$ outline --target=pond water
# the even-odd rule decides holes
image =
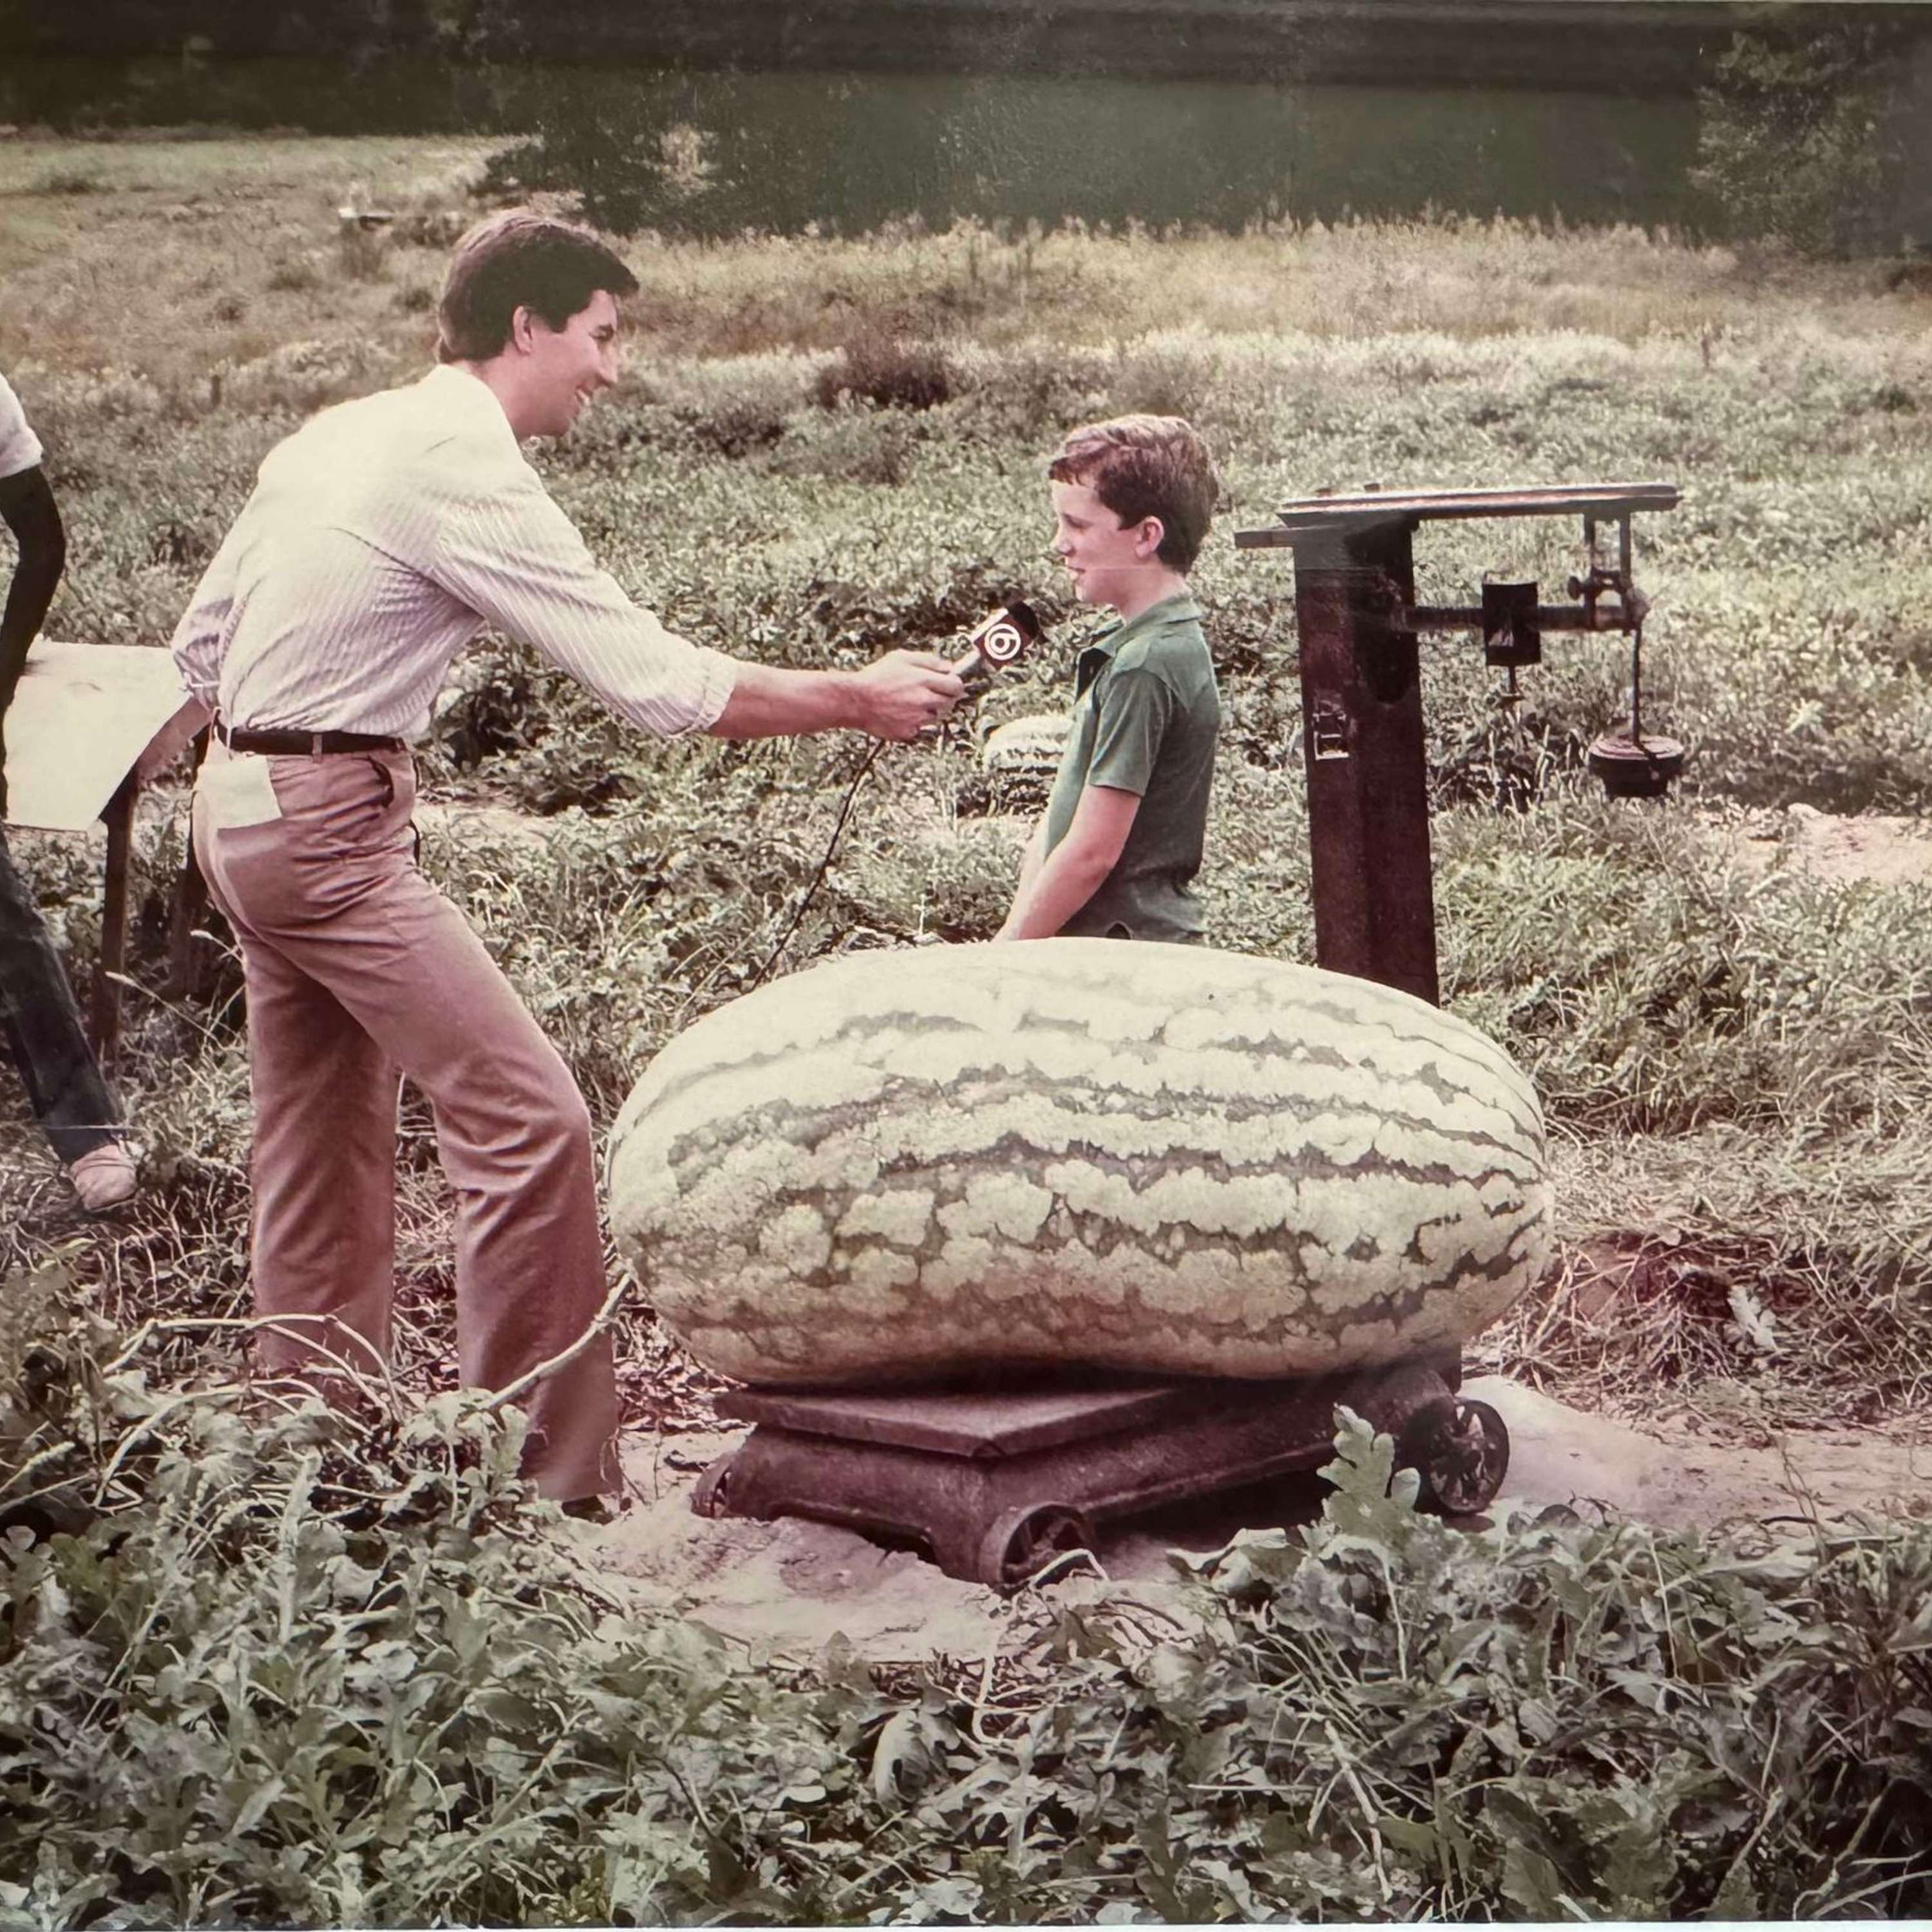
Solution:
[[[1695,155],[1694,100],[1511,90],[865,74],[755,74],[662,76],[554,73],[537,84],[544,118],[567,122],[620,166],[626,154],[651,175],[653,217],[714,235],[752,227],[794,231],[814,222],[850,232],[914,214],[935,225],[964,215],[999,222],[1243,225],[1257,220],[1416,214],[1426,209],[1589,223],[1694,224],[1700,212],[1685,176]]]

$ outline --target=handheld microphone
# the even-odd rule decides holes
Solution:
[[[952,666],[970,691],[985,687],[996,672],[1016,663],[1039,641],[1043,630],[1034,608],[1022,599],[1013,598],[995,608],[968,635],[968,650]]]
[[[1015,598],[996,608],[968,634],[966,650],[950,666],[974,695],[991,683],[996,672],[1018,662],[1042,635],[1042,626],[1030,604]],[[812,880],[808,883],[784,931],[750,985],[754,987],[765,982],[798,926],[809,903],[827,873],[859,787],[887,741],[880,739],[871,746],[846,793],[826,852]]]

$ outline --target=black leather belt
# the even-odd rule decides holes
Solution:
[[[328,754],[406,751],[408,746],[400,737],[338,730],[306,731],[281,728],[230,730],[223,726],[217,732],[222,742],[235,752],[268,755],[308,756]]]

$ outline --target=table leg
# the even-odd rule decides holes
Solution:
[[[138,779],[131,771],[122,782],[101,815],[107,830],[105,885],[103,898],[98,964],[93,990],[92,1028],[96,1055],[104,1073],[111,1073],[119,1042],[121,979],[124,972],[127,940],[128,881],[134,808],[139,791]]]
[[[190,825],[184,830],[183,860],[174,884],[170,910],[170,969],[166,996],[174,1001],[194,998],[201,979],[193,946],[194,932],[207,916],[211,902],[194,848]],[[209,734],[204,729],[195,738],[193,763],[197,772],[206,753]]]

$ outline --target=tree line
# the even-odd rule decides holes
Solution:
[[[1696,94],[1700,132],[1693,182],[1711,208],[1714,232],[1768,238],[1816,255],[1932,250],[1932,8],[1861,4],[1744,4],[1691,0],[828,0],[776,8],[766,0],[663,0],[632,8],[595,0],[94,0],[86,8],[0,0],[0,120],[82,130],[126,125],[276,126],[322,133],[478,131],[521,137],[497,172],[520,185],[574,190],[589,216],[617,230],[691,223],[704,212],[688,194],[664,191],[661,129],[635,104],[589,107],[579,75],[857,71],[1234,80],[1290,86],[1344,82]]]
[[[0,0],[0,70],[10,74],[15,118],[41,105],[71,105],[75,71],[92,65],[94,104],[109,118],[122,78],[136,104],[158,86],[154,64],[172,62],[189,71],[239,62],[322,64],[372,74],[388,63],[428,70],[482,70],[498,64],[623,64],[657,68],[1124,74],[1178,79],[1483,85],[1682,94],[1708,80],[1734,32],[1775,16],[1777,31],[1789,36],[1828,20],[1883,36],[1927,36],[1918,10],[1879,4],[1818,3],[1772,9],[1717,0],[814,0],[811,5],[775,7],[767,0],[653,0],[650,6],[612,6],[608,0],[95,0],[86,8],[49,8],[38,0]],[[394,111],[380,87],[364,104],[371,114]]]

